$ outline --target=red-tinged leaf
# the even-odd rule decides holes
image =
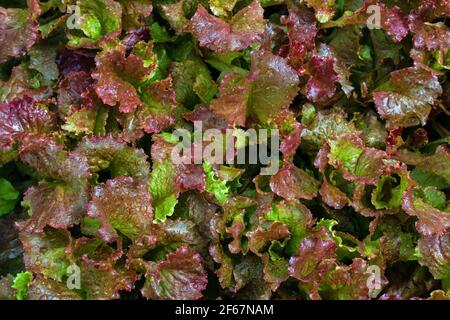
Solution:
[[[271,210],[264,215],[266,220],[280,222],[288,226],[291,238],[286,245],[286,252],[292,255],[298,253],[299,246],[302,240],[309,235],[313,218],[310,210],[299,201],[283,201],[273,204]]]
[[[88,160],[91,173],[97,173],[103,170],[108,170],[113,178],[121,176],[130,176],[136,181],[145,184],[149,182],[150,169],[147,161],[147,157],[143,150],[130,147],[124,142],[117,140],[110,135],[103,137],[98,137],[92,136],[83,138],[76,150],[79,153],[84,155]]]
[[[206,177],[201,164],[194,164],[192,156],[193,152],[193,145],[189,146],[191,154],[182,155],[187,158],[183,159],[186,160],[193,161],[190,163],[174,163],[172,157],[172,152],[176,145],[175,143],[168,141],[163,137],[155,134],[152,138],[154,142],[152,146],[152,157],[159,165],[163,162],[174,171],[174,177],[173,182],[178,191],[196,190],[200,192],[205,192]]]
[[[257,255],[261,255],[262,250],[266,248],[272,241],[277,240],[281,240],[286,238],[290,238],[290,233],[288,227],[284,223],[278,222],[271,222],[268,226],[261,225],[255,230],[250,232],[246,235],[249,240],[249,244],[248,245],[250,250]]]
[[[36,45],[29,51],[28,55],[30,59],[30,63],[28,67],[31,72],[39,72],[39,76],[42,77],[43,82],[48,82],[56,80],[59,78],[59,74],[58,67],[55,61],[57,55],[57,51],[56,47],[48,45]]]
[[[191,113],[184,115],[184,118],[189,121],[195,123],[193,122],[197,121],[202,123],[202,128],[204,131],[210,129],[217,129],[224,132],[228,129],[232,129],[232,127],[228,121],[223,117],[203,106],[198,107]]]
[[[94,51],[84,50],[86,49],[71,50],[65,49],[58,56],[56,61],[58,65],[59,71],[60,74],[65,77],[74,72],[84,72],[88,74],[95,68],[95,58],[96,54]]]
[[[399,42],[407,36],[409,32],[407,22],[407,17],[397,6],[389,8],[384,5],[385,4],[380,4],[382,11],[381,10],[382,20],[381,24],[383,29],[391,36],[392,36],[395,42]]]
[[[307,0],[303,2],[306,2],[307,6],[314,9],[316,17],[319,22],[324,23],[330,20],[331,20],[334,15],[335,7],[335,1],[321,0]]]
[[[448,147],[444,145],[440,145],[436,150],[433,155],[427,155],[421,154],[417,152],[412,152],[405,149],[400,150],[393,155],[394,158],[408,165],[415,166],[420,169],[434,174],[438,176],[443,178],[450,185],[450,151]]]
[[[252,117],[257,119],[261,122],[269,122],[279,114],[283,110],[288,108],[297,95],[298,91],[299,78],[295,70],[290,67],[283,58],[277,56],[266,50],[259,50],[252,53],[252,63],[250,72],[252,81],[251,95],[250,100],[249,110]]]
[[[263,300],[270,299],[271,293],[271,285],[264,281],[264,267],[262,261],[254,255],[248,254],[238,261],[232,259],[232,257],[225,253],[220,244],[215,244],[210,247],[209,253],[217,263],[220,264],[220,268],[216,272],[219,278],[220,283],[222,287],[227,289],[234,293],[234,297],[238,299],[244,299]]]
[[[289,262],[287,259],[283,258],[272,259],[270,253],[264,253],[261,258],[263,262],[264,270],[263,268],[264,276],[264,281],[269,284],[272,291],[275,292],[280,286],[284,282],[289,278],[289,274],[288,270]]]
[[[338,53],[331,47],[324,44],[321,44],[318,50],[317,55],[323,58],[332,59],[333,61],[333,69],[334,73],[336,73],[338,78],[337,81],[340,85],[342,90],[348,98],[351,93],[354,89],[350,80],[350,74],[351,76],[350,68],[344,62],[344,58],[339,57]]]
[[[234,15],[229,23],[208,13],[208,11],[201,5],[199,5],[195,14],[191,19],[189,23],[189,29],[198,39],[201,47],[206,47],[214,51],[222,52],[233,51],[238,51],[246,48],[256,41],[260,40],[260,36],[264,31],[264,27],[263,10],[258,1],[254,0],[251,4],[239,11]]]
[[[143,89],[143,100],[146,104],[139,107],[136,111],[136,116],[139,129],[143,129],[147,133],[157,133],[170,126],[175,123],[175,117],[174,110],[176,106],[176,99],[175,92],[172,85],[172,78],[170,77],[160,81],[154,82]]]
[[[416,223],[416,228],[418,232],[426,236],[438,235],[442,235],[450,229],[450,213],[446,211],[441,211],[435,208],[421,199],[414,196],[414,193],[412,187],[404,194],[402,207],[405,212],[412,216],[415,216],[419,219]]]
[[[419,239],[418,243],[419,255],[419,260],[420,264],[426,266],[433,275],[435,279],[440,279],[442,280],[450,278],[450,231],[442,235],[437,235],[423,236]]]
[[[72,112],[72,110],[76,110],[80,109],[83,105],[90,105],[92,102],[87,99],[88,90],[90,89],[94,81],[89,74],[84,71],[80,71],[78,72],[72,72],[67,75],[59,84],[57,100],[58,104],[58,109],[60,113],[65,116],[69,116]]]
[[[13,288],[12,288],[14,280],[15,279],[11,276],[2,276],[0,279],[0,300],[5,301],[11,301],[16,299],[17,290]]]
[[[239,300],[269,300],[272,294],[271,285],[264,280],[264,266],[262,260],[253,255],[247,255],[234,265],[234,275],[237,288],[242,288],[233,297]]]
[[[23,270],[23,257],[22,255],[23,251],[22,246],[19,239],[19,233],[15,225],[19,221],[23,219],[16,214],[12,215],[5,216],[0,219],[0,272],[3,274],[11,273],[9,274],[15,274]]]
[[[169,248],[175,247],[182,243],[200,252],[203,252],[205,245],[204,240],[197,230],[197,226],[191,221],[182,219],[171,220],[167,219],[166,221],[154,224],[149,228],[148,235],[141,238],[136,241],[130,246],[127,254],[128,258],[132,260],[137,258],[141,258],[151,250],[161,250],[164,252],[170,251]]]
[[[115,119],[119,124],[123,131],[118,134],[117,138],[125,142],[129,143],[133,143],[140,139],[144,137],[145,132],[137,126],[138,122],[136,118],[136,111],[131,113],[123,114],[115,114]]]
[[[109,109],[103,104],[94,91],[94,81],[89,74],[83,71],[69,73],[60,83],[61,85],[58,91],[58,109],[60,117],[64,119],[66,123],[61,128],[76,135],[85,134],[92,134],[103,135],[106,133],[105,128]]]
[[[361,132],[360,136],[368,147],[383,149],[386,147],[388,154],[389,152],[389,148],[390,147],[386,146],[388,138],[388,133],[385,127],[383,122],[378,118],[375,112],[371,111],[363,114],[356,114],[354,119],[357,127]]]
[[[151,1],[145,0],[118,0],[119,3],[121,3],[123,12],[122,17],[123,30],[129,31],[140,27],[145,18],[151,16],[153,8]]]
[[[310,78],[306,86],[307,94],[308,99],[313,102],[324,102],[330,98],[334,96],[336,90],[335,83],[339,78],[337,74],[334,69],[334,60],[329,57],[313,56],[310,62],[308,69],[308,73],[310,74]]]
[[[51,138],[44,136],[26,139],[20,149],[22,162],[23,162],[34,168],[41,176],[50,179],[72,183],[79,183],[83,180],[90,178],[89,167],[86,158],[78,152],[68,152],[64,150],[63,145],[58,144]]]
[[[84,210],[87,199],[87,182],[90,177],[88,162],[85,157],[77,153],[64,151],[62,146],[57,144],[51,139],[44,137],[27,139],[20,149],[22,161],[35,169],[44,179],[36,186],[29,188],[25,194],[24,202],[29,207],[31,218],[21,224],[21,228],[29,232],[33,231],[40,232],[47,225],[51,226],[58,229],[66,229],[78,223]]]
[[[140,277],[133,271],[127,269],[126,267],[116,266],[114,262],[110,260],[103,260],[97,261],[88,259],[84,256],[82,259],[83,263],[81,269],[81,287],[86,293],[86,300],[103,300],[120,299],[119,291],[130,291],[134,288],[134,284]]]
[[[433,105],[436,103],[436,99],[442,94],[442,88],[438,80],[438,76],[430,71],[420,67],[416,66],[395,71],[390,74],[390,81],[374,92],[373,96],[377,110],[382,119],[387,121],[386,125],[387,129],[391,130],[400,127],[404,127],[415,126],[420,124],[425,125]]]
[[[222,246],[219,242],[209,245],[209,253],[212,258],[219,266],[217,270],[215,270],[215,274],[217,275],[219,282],[222,288],[227,288],[233,291],[241,289],[236,284],[233,272],[234,266],[232,258],[224,252]]]
[[[328,156],[330,152],[330,146],[326,143],[318,151],[314,160],[314,167],[315,167],[323,174],[325,171],[328,165]]]
[[[338,265],[324,276],[321,285],[323,289],[321,290],[320,294],[323,299],[342,300],[369,300],[376,291],[372,292],[368,287],[372,276],[374,275],[368,269],[368,263],[364,260],[359,258],[355,258],[350,266],[342,265]],[[382,278],[379,282],[381,287],[386,281]]]
[[[188,31],[189,20],[186,18],[185,11],[185,4],[181,1],[173,3],[161,3],[158,7],[159,11],[162,16],[169,24],[174,30],[177,35],[182,34]],[[211,8],[212,10],[212,5]]]
[[[315,47],[315,40],[318,30],[316,24],[316,20],[312,12],[304,8],[296,9],[291,8],[288,10],[289,16],[281,18],[282,23],[286,25],[288,30],[289,44],[289,51],[288,60],[290,65],[297,70],[302,72],[304,68],[303,65],[304,61],[309,53],[314,51]]]
[[[51,88],[44,84],[36,88],[35,83],[30,77],[27,69],[22,65],[18,65],[13,68],[11,74],[10,78],[6,81],[0,81],[0,102],[11,102],[12,100],[19,99],[23,98],[27,96],[36,99],[34,100],[40,101],[51,97],[53,93]]]
[[[16,141],[20,142],[27,136],[50,133],[56,127],[56,118],[53,112],[49,111],[43,104],[39,104],[29,97],[15,99],[9,103],[0,103],[0,147],[3,148],[9,146]]]
[[[371,192],[373,192],[373,187],[367,185],[367,184],[360,182],[356,182],[353,192],[351,205],[355,211],[366,217],[374,217],[379,218],[384,215],[395,214],[399,213],[399,208],[382,210],[380,209],[376,210],[370,199]]]
[[[207,283],[207,275],[203,265],[203,260],[200,255],[186,246],[182,246],[172,253],[167,254],[166,259],[159,262],[151,262],[147,263],[147,268],[145,276],[146,280],[142,292],[143,296],[149,299],[168,300],[195,300],[203,297],[202,291],[205,290]]]
[[[198,229],[201,235],[205,238],[211,240],[215,238],[216,234],[211,228],[212,220],[214,216],[219,210],[218,206],[215,205],[207,201],[206,197],[196,192],[192,192],[188,194],[186,201],[186,205],[188,209],[188,219],[194,222]]]
[[[206,187],[206,177],[203,169],[201,165],[189,164],[179,164],[176,170],[177,174],[176,178],[176,183],[182,191],[192,190],[196,190],[200,192],[204,192]]]
[[[301,132],[303,128],[301,124],[297,120],[297,115],[294,111],[289,108],[281,110],[273,120],[275,125],[279,128],[280,138],[283,140],[287,139],[290,136],[295,137],[297,132],[297,134]],[[292,142],[296,141],[298,137],[296,137]]]
[[[420,16],[427,21],[431,21],[437,18],[447,17],[450,16],[450,0],[422,0],[420,6],[417,11]]]
[[[250,86],[251,82],[244,76],[238,73],[231,72],[231,73],[226,74],[222,80],[219,90],[219,97],[211,101],[210,107],[212,111],[226,119],[231,125],[245,126],[246,122],[248,100],[250,92]]]
[[[151,147],[151,158],[157,163],[161,163],[166,160],[170,160],[172,152],[172,150],[175,144],[174,142],[166,138],[163,134],[158,134],[160,135],[153,135],[152,138],[153,143]],[[170,138],[174,137],[171,134]],[[170,164],[174,165],[173,163]]]
[[[87,300],[102,300],[119,299],[119,291],[130,291],[134,288],[134,284],[139,278],[135,271],[129,269],[121,260],[122,254],[120,243],[118,243],[119,248],[117,251],[102,241],[97,238],[77,238],[73,243],[70,249],[65,251],[72,256],[76,264],[80,269],[81,290]]]
[[[33,280],[30,284],[28,288],[28,292],[27,299],[30,300],[82,300],[81,296],[75,290],[71,290],[67,288],[67,284],[63,282],[59,282],[45,277],[41,275],[36,275]]]
[[[319,192],[321,196],[323,201],[329,206],[335,209],[341,209],[350,203],[350,201],[344,192],[343,192],[338,188],[330,183],[326,181],[324,181],[321,187]]]
[[[358,134],[358,130],[353,122],[347,120],[348,115],[347,115],[342,108],[336,108],[317,111],[312,105],[308,104],[304,108],[303,112],[305,116],[302,118],[302,123],[305,127],[302,133],[302,149],[310,152],[314,157],[321,148],[323,148],[327,141],[343,134]],[[312,114],[306,114],[310,112]]]
[[[155,219],[161,221],[165,221],[167,217],[173,215],[175,207],[177,203],[180,190],[176,182],[176,165],[172,162],[171,151],[173,148],[173,144],[165,140],[163,136],[157,135],[153,135],[152,139],[154,142],[151,153],[154,161],[151,176],[150,189],[153,199],[153,204],[155,211]]]
[[[61,281],[67,275],[67,269],[71,264],[73,262],[70,256],[66,254],[66,249],[70,248],[70,235],[67,231],[51,230],[47,230],[46,232],[36,233],[20,232],[20,240],[23,246],[24,252],[24,261],[26,269],[36,274],[40,274],[47,278],[57,281]]]
[[[143,103],[140,99],[136,90],[137,85],[151,74],[152,68],[146,68],[142,59],[133,54],[126,56],[126,49],[124,45],[120,45],[113,49],[108,49],[96,57],[96,70],[91,76],[98,81],[95,85],[95,91],[105,104],[112,106],[119,104],[119,110],[124,113],[130,113]]]
[[[291,257],[289,269],[290,275],[304,282],[308,282],[312,280],[317,276],[323,275],[327,270],[320,270],[319,265],[323,260],[329,259],[334,260],[336,257],[336,251],[337,247],[335,242],[331,240],[331,236],[325,229],[321,229],[318,233],[313,236],[308,237],[303,240],[300,245],[298,254]]]
[[[135,47],[137,43],[142,42],[147,43],[150,39],[150,31],[148,27],[146,26],[142,26],[138,28],[131,30],[127,32],[126,33],[122,42],[125,46],[127,50],[127,51],[131,51]]]
[[[27,10],[26,9],[10,8],[6,9],[0,6],[0,43],[2,44],[0,50],[0,64],[5,62],[10,57],[19,57],[31,49],[31,48],[39,38],[39,24],[34,16],[35,14],[32,7]]]
[[[0,299],[237,299],[447,299],[450,279],[449,240],[450,224],[449,211],[450,158],[446,112],[450,101],[448,35],[449,0],[398,1],[366,0],[306,0],[284,5],[281,0],[152,1],[148,0],[13,0],[0,2],[0,44],[0,174],[0,211],[5,211],[0,227]],[[244,131],[238,128],[265,129],[279,137],[279,171],[271,176],[257,175],[260,165],[219,165],[211,159],[195,165],[195,148],[212,146],[207,139],[200,142],[192,132],[213,129],[231,139],[226,158],[244,150]],[[79,266],[81,289],[69,290],[76,275]],[[181,140],[177,129],[187,129]],[[224,135],[231,128],[235,137]]]
[[[407,170],[406,166],[397,162],[392,162],[385,170],[377,182],[376,187],[372,192],[371,197],[371,202],[375,207],[377,209],[397,209],[401,207],[402,203],[402,198],[406,192],[415,186],[415,182],[411,179],[410,174]]]
[[[319,299],[317,289],[324,275],[328,272],[335,266],[336,252],[337,247],[335,242],[327,239],[323,239],[323,235],[312,236],[304,239],[300,245],[298,254],[291,257],[289,263],[289,275],[307,284],[311,291],[310,296],[314,299]]]
[[[303,170],[298,168],[293,165],[288,163],[270,179],[270,186],[273,192],[287,200],[306,199],[312,199],[317,196],[319,186],[319,182],[312,177]]]
[[[59,229],[67,229],[79,223],[87,201],[87,189],[83,186],[66,186],[63,184],[54,184],[47,182],[41,182],[38,186],[29,188],[26,192],[24,197],[25,205],[29,207],[30,218],[19,226],[28,232],[41,232],[46,225]]]
[[[232,241],[228,244],[228,248],[231,253],[234,254],[239,254],[243,249],[241,244],[243,235],[245,230],[245,224],[243,220],[244,212],[241,214],[236,215],[235,219],[230,227],[225,228],[226,232],[231,235],[232,239]]]
[[[100,227],[98,231],[102,238],[107,242],[111,242],[119,237],[116,230],[130,239],[134,241],[150,232],[150,227],[153,221],[153,211],[151,203],[151,196],[148,191],[146,186],[135,181],[130,177],[119,177],[113,180],[108,180],[105,185],[96,186],[92,194],[92,199],[89,203],[87,209],[87,215],[100,221]]]
[[[77,0],[77,9],[73,16],[69,17],[69,25],[75,24],[75,28],[73,27],[65,29],[68,40],[67,46],[73,48],[96,48],[109,41],[119,37],[122,30],[122,18],[123,8],[119,2],[112,0]]]
[[[243,240],[242,238],[246,229],[246,221],[247,209],[255,204],[254,200],[242,196],[238,196],[229,199],[224,206],[224,212],[223,216],[215,215],[210,224],[210,229],[213,234],[215,239],[219,239],[221,237],[231,238],[232,239],[228,246],[228,250],[235,255],[241,252],[245,254],[247,253],[248,249],[247,245],[243,245]]]
[[[361,8],[360,8],[351,15],[345,15],[341,18],[335,21],[330,21],[327,26],[332,27],[337,26],[342,27],[352,25],[367,25],[369,22],[375,28],[380,27],[393,38],[394,42],[399,42],[407,36],[409,32],[408,19],[408,15],[401,11],[397,6],[389,7],[378,0],[366,0]],[[381,20],[379,27],[375,19],[374,10],[370,10],[372,6],[376,6],[380,13]]]
[[[22,232],[20,238],[24,246],[24,256],[26,268],[34,273],[39,280],[43,276],[49,281],[39,281],[32,290],[37,290],[31,294],[36,299],[55,299],[63,297],[94,299],[116,299],[120,290],[131,290],[138,277],[135,273],[116,263],[121,254],[115,251],[100,240],[94,239],[81,238],[74,241],[68,232],[49,229],[41,233],[32,233]],[[63,283],[66,289],[68,284],[62,281],[70,274],[70,266],[78,266],[80,273],[80,290],[69,294],[67,290],[58,290]]]
[[[277,54],[283,57],[287,57],[289,49],[287,45],[289,41],[287,34],[283,29],[282,26],[277,23],[272,22],[269,20],[265,27],[265,32],[263,33],[260,48],[263,49],[277,52]],[[284,16],[280,16],[280,23],[284,18],[285,20]]]
[[[103,135],[105,131],[106,123],[107,125],[108,112],[106,108],[94,106],[95,107],[84,107],[80,109],[75,111],[70,115],[65,118],[65,124],[60,128],[76,136],[94,134]]]
[[[411,19],[410,26],[411,31],[414,33],[413,42],[415,47],[420,50],[434,51],[439,50],[447,50],[450,46],[450,30],[444,23],[440,22],[433,24],[424,22],[417,18],[413,17],[409,19]]]
[[[280,146],[280,150],[283,154],[285,161],[292,161],[293,157],[295,156],[296,152],[300,145],[301,141],[301,135],[303,128],[303,126],[297,123],[296,123],[294,128],[285,139],[281,142]]]
[[[288,109],[298,92],[299,78],[295,70],[290,67],[283,58],[277,56],[266,50],[253,51],[251,58],[252,63],[250,73],[248,77],[244,77],[234,73],[225,76],[224,81],[221,87],[221,96],[212,102],[212,109],[217,113],[221,115],[231,122],[239,125],[246,124],[246,114],[251,121],[258,121],[264,123],[272,123],[284,111]]]
[[[381,265],[385,268],[390,266],[399,261],[408,261],[414,259],[416,248],[416,233],[405,232],[401,229],[404,224],[401,221],[400,215],[395,215],[393,216],[385,216],[378,225],[375,232],[383,235],[379,239],[379,258],[382,260]]]
[[[329,141],[330,148],[330,152],[328,155],[329,163],[336,168],[342,169],[344,178],[351,181],[356,180],[366,184],[375,184],[385,169],[384,161],[387,157],[386,153],[380,150],[373,148],[367,148],[362,140],[358,137],[354,135],[349,135],[347,134],[339,136],[336,140]]]

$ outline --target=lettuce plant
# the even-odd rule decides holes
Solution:
[[[248,0],[9,0],[0,2],[0,299],[386,299],[450,299],[450,28],[450,3],[446,0],[401,1],[387,0],[286,1]],[[213,128],[218,135],[234,134],[231,157],[253,149],[242,133],[247,129],[262,129],[279,133],[278,171],[271,175],[262,174],[262,163],[214,163],[208,160],[173,162],[173,151],[179,142],[179,130],[186,132],[188,150],[194,150],[205,142],[197,139]],[[203,133],[194,129],[201,121]]]

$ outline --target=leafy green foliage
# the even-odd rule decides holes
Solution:
[[[26,272],[22,272],[16,275],[13,282],[12,287],[13,288],[17,290],[16,295],[16,299],[19,300],[25,300],[27,299],[28,291],[28,287],[32,279],[32,273],[27,271]]]
[[[333,0],[169,0],[28,0],[2,1],[0,10],[0,299],[36,300],[133,299],[236,299],[448,299],[450,284],[450,142],[449,1]],[[261,157],[251,162],[248,156],[261,155],[267,146],[276,172],[266,176],[268,165]],[[381,12],[379,26],[371,27],[374,4]],[[258,142],[248,138],[249,130],[257,130]],[[204,157],[213,145],[215,159]],[[244,163],[237,162],[242,154],[247,157]]]
[[[20,194],[11,184],[8,180],[1,178],[0,179],[0,216],[6,215],[7,214],[11,212],[15,207],[17,202],[20,195]]]

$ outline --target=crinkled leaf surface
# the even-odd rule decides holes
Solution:
[[[173,300],[364,299],[448,299],[450,285],[448,235],[450,230],[449,83],[449,1],[335,0],[284,1],[280,0],[179,0],[171,1],[129,0],[0,1],[0,181],[0,300],[169,299]]]
[[[255,0],[250,3],[250,5],[237,12],[232,18],[230,22],[227,22],[210,14],[202,5],[199,5],[195,14],[191,19],[189,23],[189,29],[199,40],[201,46],[206,47],[212,50],[221,52],[226,51],[238,51],[246,48],[254,42],[259,39],[264,30],[263,10],[258,1]]]
[[[186,247],[181,247],[174,252],[167,255],[165,260],[155,263],[151,263],[147,266],[146,277],[146,281],[142,290],[142,294],[149,299],[191,300],[200,299],[202,296],[202,291],[206,288],[207,279],[201,256],[197,253]]]

